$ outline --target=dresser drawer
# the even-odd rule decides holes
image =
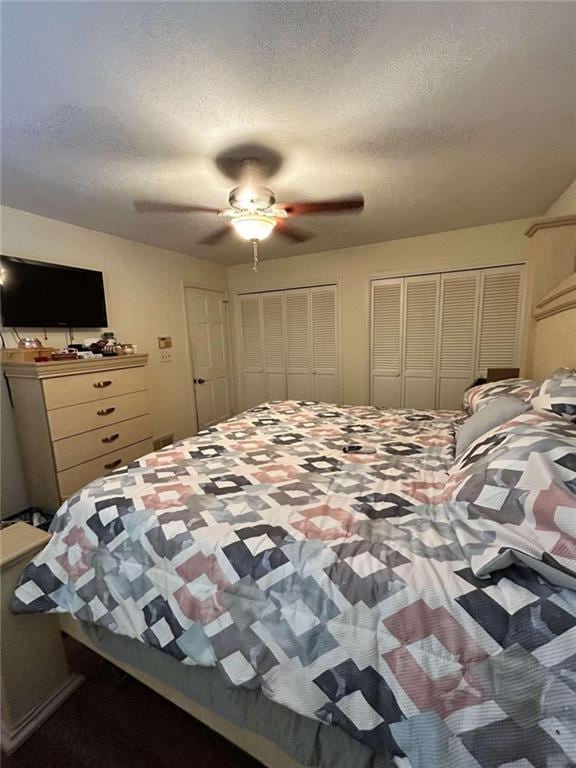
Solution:
[[[126,446],[151,438],[152,433],[150,415],[144,415],[133,419],[104,427],[60,440],[53,442],[53,448],[57,472],[85,462]]]
[[[149,413],[148,395],[146,391],[141,391],[100,400],[51,410],[47,413],[51,436],[52,440],[58,440],[126,420]]]
[[[114,470],[152,451],[152,441],[148,439],[126,447],[74,467],[62,471],[57,474],[60,495],[63,500],[96,478],[105,476]]]
[[[146,386],[146,376],[144,367],[124,369],[49,378],[43,381],[44,396],[47,410],[64,407],[76,404],[96,401],[118,395],[145,390]]]

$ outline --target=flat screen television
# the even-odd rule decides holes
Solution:
[[[0,293],[3,327],[42,328],[66,327],[71,328],[101,328],[107,326],[107,315],[102,272],[28,260],[2,255],[0,259]]]

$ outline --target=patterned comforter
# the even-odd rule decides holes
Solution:
[[[159,452],[153,453],[85,487],[65,503],[54,520],[52,542],[26,569],[12,604],[17,612],[65,612],[156,647],[187,664],[217,665],[230,684],[260,688],[267,697],[308,717],[334,724],[378,752],[408,758],[413,768],[524,766],[563,768],[576,763],[576,592],[550,584],[530,570],[514,566],[479,580],[473,574],[441,500],[454,454],[454,428],[465,416],[458,412],[387,411],[369,407],[337,407],[305,401],[265,404]],[[355,441],[376,448],[373,455],[344,455],[342,447]]]

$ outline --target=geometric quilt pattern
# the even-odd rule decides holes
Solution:
[[[512,395],[527,403],[538,393],[540,386],[536,381],[528,379],[513,378],[486,383],[471,387],[464,392],[463,409],[468,413],[473,414],[498,397]]]

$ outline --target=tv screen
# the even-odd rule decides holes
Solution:
[[[2,255],[0,259],[1,276],[0,291],[2,310],[2,324],[7,327],[49,328],[54,327],[81,328],[99,328],[108,326],[102,272],[42,262],[31,261]]]

